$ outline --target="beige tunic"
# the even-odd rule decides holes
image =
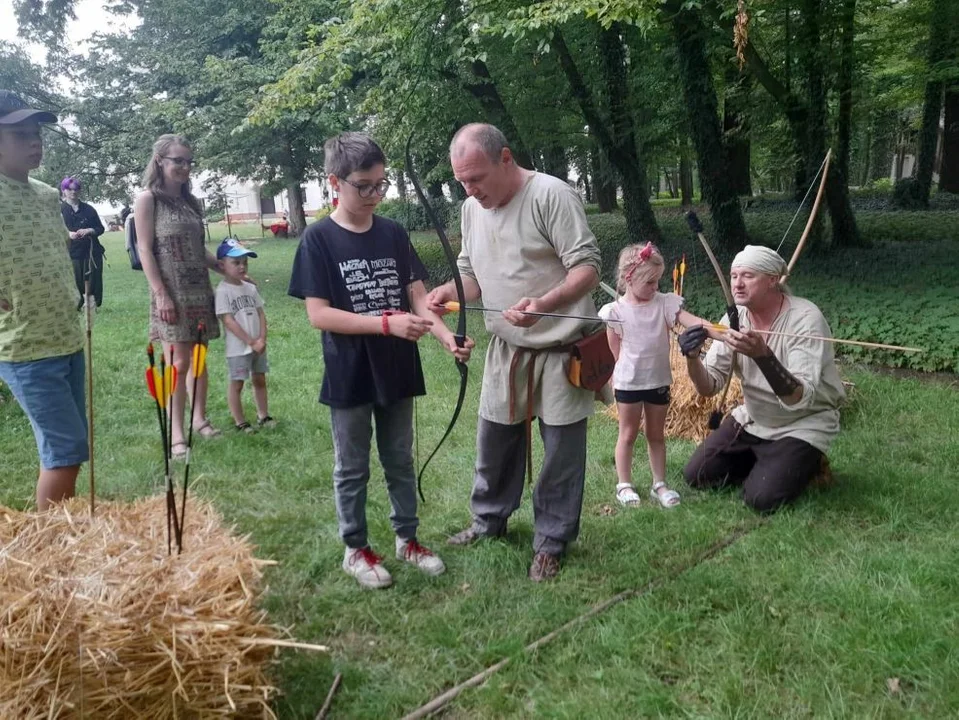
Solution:
[[[792,437],[805,441],[825,453],[840,430],[839,407],[846,396],[834,360],[833,343],[815,340],[767,336],[766,344],[788,371],[801,382],[803,390],[802,399],[794,405],[786,405],[772,391],[768,382],[753,360],[741,355],[736,356],[736,373],[742,381],[745,402],[734,409],[732,415],[751,435],[770,440]],[[788,295],[786,307],[769,331],[808,335],[831,336],[830,328],[818,307],[806,299]],[[729,369],[732,352],[724,343],[714,341],[704,360],[716,390],[720,389]],[[751,326],[748,310],[739,308],[743,331]]]
[[[506,207],[487,210],[471,197],[463,204],[461,226],[463,239],[458,265],[461,273],[474,279],[480,286],[485,307],[507,309],[524,297],[540,297],[564,282],[569,271],[582,265],[600,269],[600,254],[596,239],[589,228],[581,200],[575,191],[560,179],[535,172]],[[529,354],[522,353],[516,367],[513,414],[510,410],[509,368],[517,348],[546,348],[575,342],[603,325],[576,320],[544,318],[528,329],[511,326],[499,313],[483,313],[491,339],[486,355],[479,413],[486,420],[506,425],[524,421],[527,409],[526,381],[529,367]],[[549,425],[568,425],[588,417],[593,411],[594,393],[573,387],[566,378],[567,353],[544,353],[538,356],[533,367],[534,390],[533,413]],[[596,316],[596,309],[589,294],[578,301],[556,309],[557,313]]]

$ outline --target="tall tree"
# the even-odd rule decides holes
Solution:
[[[956,25],[959,17],[954,0],[933,0],[929,20],[929,31],[927,57],[927,68],[921,125],[919,133],[918,161],[912,193],[914,204],[923,207],[928,206],[936,155],[938,149],[939,125],[942,112],[946,77],[955,71],[955,43],[958,36]]]
[[[692,137],[698,160],[703,197],[709,204],[718,244],[728,250],[738,249],[746,244],[747,239],[745,226],[735,186],[727,180],[727,169],[718,112],[718,104],[706,53],[706,29],[697,10],[686,6],[678,0],[668,0],[665,6],[672,28],[678,50],[683,91]]]

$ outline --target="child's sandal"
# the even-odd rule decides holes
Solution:
[[[650,493],[651,499],[658,502],[663,508],[669,508],[677,506],[680,502],[680,495],[675,491],[667,487],[665,482],[660,481],[653,484]],[[664,492],[659,492],[662,488],[666,488]]]
[[[616,486],[616,497],[620,504],[628,507],[633,506],[638,506],[641,501],[640,497],[631,483],[618,483]]]
[[[261,418],[258,418],[257,423],[258,427],[263,428],[274,428],[276,425],[276,420],[269,415],[267,415]]]
[[[240,432],[248,434],[252,434],[256,432],[249,422],[244,422],[235,425],[235,429]]]

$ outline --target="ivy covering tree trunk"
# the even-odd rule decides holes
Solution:
[[[747,242],[746,230],[736,190],[729,181],[719,121],[717,98],[706,53],[706,29],[697,10],[684,7],[680,0],[669,0],[666,6],[677,47],[684,97],[694,146],[697,154],[703,198],[710,206],[717,244],[729,251],[741,249]]]
[[[751,76],[737,70],[735,65],[729,62],[726,69],[723,109],[723,140],[725,160],[729,175],[728,180],[737,195],[752,196],[750,161],[751,149],[748,120],[749,95],[752,84]]]
[[[959,194],[959,79],[946,88],[945,95],[944,127],[942,160],[940,171],[939,190]]]
[[[928,207],[938,143],[939,122],[942,113],[944,88],[943,71],[946,64],[955,50],[950,41],[955,32],[950,20],[950,8],[954,6],[956,0],[935,0],[931,9],[927,61],[927,79],[925,84],[923,110],[918,146],[918,158],[912,197],[913,204],[919,207]]]
[[[624,214],[629,242],[650,241],[660,245],[661,234],[648,197],[646,167],[638,151],[630,109],[625,67],[625,54],[619,24],[614,22],[609,28],[599,30],[599,50],[603,79],[604,98],[609,109],[609,123],[604,122],[560,31],[554,31],[552,42],[571,87],[572,93],[603,152],[619,173],[623,194]]]

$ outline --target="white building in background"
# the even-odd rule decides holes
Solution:
[[[226,177],[223,190],[227,197],[229,218],[231,222],[269,221],[290,212],[289,193],[285,190],[275,196],[269,197],[263,196],[262,185],[253,182]],[[325,182],[313,180],[303,184],[304,211],[308,217],[329,204],[331,195],[324,196]],[[204,178],[202,173],[194,183],[194,191],[198,198],[205,199],[205,193],[201,190]]]

